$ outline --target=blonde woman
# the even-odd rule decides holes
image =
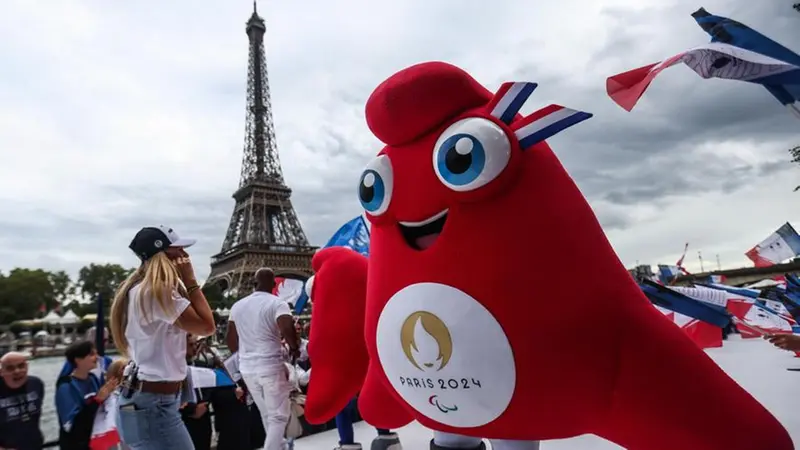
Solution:
[[[193,450],[193,444],[179,414],[180,392],[187,375],[186,350],[186,334],[211,335],[216,331],[212,312],[198,284],[189,258],[184,249],[194,244],[195,240],[180,238],[170,227],[145,227],[137,233],[129,247],[142,261],[141,265],[122,285],[116,294],[111,311],[111,331],[118,350],[134,363],[135,376],[129,377],[130,387],[120,396],[117,426],[124,444],[135,450]]]

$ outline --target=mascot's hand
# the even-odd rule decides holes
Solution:
[[[313,303],[313,321],[309,338],[308,349],[309,358],[314,370],[310,379],[305,414],[309,423],[316,424],[327,422],[340,412],[361,389],[367,370],[369,360],[364,337],[364,326],[368,259],[358,253],[343,247],[333,247],[317,251],[312,261],[315,276],[310,296]]]

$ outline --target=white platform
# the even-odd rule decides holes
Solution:
[[[795,358],[793,354],[776,349],[761,339],[740,340],[736,335],[729,340],[724,342],[724,348],[708,350],[708,354],[733,378],[768,408],[785,426],[796,443],[800,443],[800,372],[790,372],[785,368],[800,367],[800,358]],[[541,450],[605,450],[620,449],[621,447],[592,435],[587,435],[565,440],[549,441],[541,443]],[[405,450],[427,450],[433,433],[416,422],[398,430]],[[319,450],[332,449],[339,443],[336,429],[297,440],[295,444],[295,450]],[[375,436],[375,429],[363,422],[355,425],[356,439],[368,448],[371,441]]]

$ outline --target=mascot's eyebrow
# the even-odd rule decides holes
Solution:
[[[498,119],[513,129],[522,150],[526,150],[568,128],[592,117],[592,114],[553,104],[539,110],[526,117],[515,120],[519,111],[538,85],[530,82],[507,82],[502,84],[487,106],[490,115]]]
[[[518,112],[536,88],[538,84],[527,82],[507,82],[502,84],[498,91],[494,95],[487,108],[492,116],[500,120],[506,124],[510,125]]]

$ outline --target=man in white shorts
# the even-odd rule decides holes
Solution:
[[[230,352],[238,352],[240,373],[261,415],[266,435],[264,450],[281,450],[285,448],[284,434],[290,415],[290,394],[292,387],[289,381],[282,346],[282,336],[289,348],[293,361],[299,354],[299,346],[291,311],[287,303],[271,293],[275,285],[274,272],[269,268],[260,268],[255,275],[256,287],[253,293],[235,303],[231,308],[226,339]]]

